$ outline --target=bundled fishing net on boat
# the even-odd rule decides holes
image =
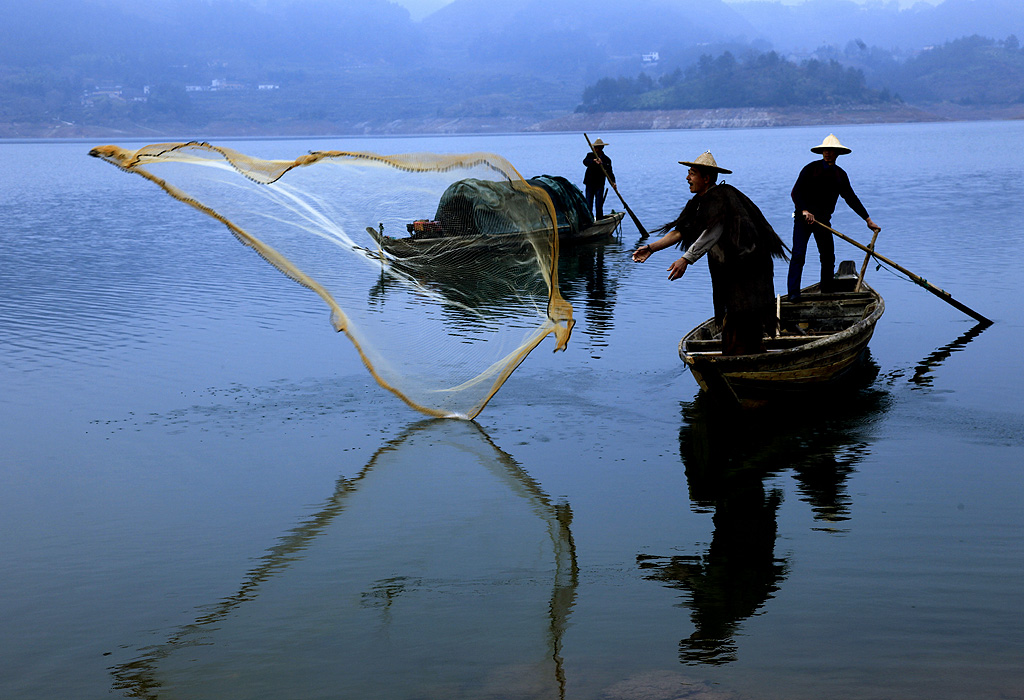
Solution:
[[[375,379],[416,409],[435,416],[475,417],[525,357],[549,334],[554,335],[555,350],[565,349],[573,323],[571,306],[560,297],[557,280],[558,216],[545,185],[526,182],[509,162],[493,154],[438,155],[430,154],[381,155],[367,152],[318,151],[290,160],[265,160],[206,143],[155,144],[132,151],[113,146],[94,147],[90,154],[153,182],[174,197],[224,224],[235,237],[288,277],[318,294],[330,309],[333,328],[344,332]],[[465,192],[491,193],[492,206],[475,212]]]
[[[543,188],[551,198],[556,211],[558,226],[560,234],[576,234],[596,223],[584,196],[577,187],[564,178],[558,176],[542,175],[528,180],[530,184]]]
[[[411,232],[416,239],[430,239],[447,236],[459,237],[480,236],[479,245],[495,245],[511,235],[517,243],[524,227],[546,230],[551,222],[546,218],[539,219],[532,193],[524,190],[520,183],[507,180],[499,181],[468,178],[452,183],[441,196],[433,220],[415,222]],[[595,223],[583,196],[576,187],[562,177],[543,175],[527,179],[526,183],[547,193],[555,212],[559,233],[574,234]]]

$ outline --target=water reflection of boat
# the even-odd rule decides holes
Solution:
[[[394,237],[385,234],[383,230],[367,227],[366,231],[383,251],[397,258],[432,258],[528,248],[532,237],[548,237],[556,227],[560,243],[577,243],[611,240],[623,217],[623,213],[617,212],[595,221],[582,195],[574,185],[561,177],[543,175],[524,181],[528,187],[518,183],[468,179],[458,181],[449,186],[440,198],[437,210],[432,219],[415,221],[407,225],[407,237]],[[557,222],[553,226],[547,208],[536,192],[544,192],[554,207]]]
[[[857,275],[853,261],[844,261],[837,272],[834,291],[822,294],[818,283],[804,288],[799,301],[782,300],[779,305],[780,333],[772,338],[766,338],[766,353],[728,356],[722,354],[721,327],[712,317],[685,335],[679,345],[679,357],[687,364],[702,390],[724,402],[742,405],[755,405],[783,394],[833,387],[845,380],[862,363],[876,324],[884,311],[884,302],[879,293],[866,284],[855,292]]]
[[[400,259],[389,260],[369,292],[371,302],[382,305],[388,303],[389,299],[400,300],[410,287],[426,290],[439,295],[445,299],[444,311],[461,324],[492,324],[495,318],[508,318],[534,312],[546,303],[546,282],[536,269],[524,268],[513,258],[500,257],[484,268],[441,261],[428,265],[408,264]],[[592,342],[592,349],[607,345],[614,319],[615,281],[609,272],[605,257],[606,243],[592,243],[560,251],[557,277],[562,297],[573,305],[574,309],[584,308],[586,322],[582,329]]]
[[[614,309],[616,300],[617,280],[610,272],[605,253],[608,246],[603,244],[581,245],[559,252],[559,281],[563,297],[577,309],[583,308],[584,314],[580,320],[581,330],[588,342],[591,357],[598,359],[602,350],[610,344],[609,338],[614,325]]]
[[[145,648],[139,658],[113,668],[114,689],[138,698],[200,697],[459,697],[500,683],[507,697],[564,698],[566,682],[560,646],[575,596],[578,575],[568,503],[555,503],[509,455],[498,449],[474,422],[431,420],[420,422],[381,448],[355,477],[338,479],[334,493],[315,512],[266,551],[235,593],[219,601],[157,646]],[[470,498],[452,501],[461,483],[437,484],[453,471],[460,473]],[[436,524],[438,511],[453,519],[433,533],[424,524]],[[549,542],[538,550],[537,535]],[[425,511],[423,523],[411,511]],[[444,471],[428,466],[444,463]]]
[[[691,608],[692,633],[679,642],[679,658],[682,663],[719,665],[736,660],[739,652],[736,640],[742,622],[762,609],[783,584],[792,565],[785,557],[776,556],[777,512],[783,496],[781,486],[766,486],[767,480],[792,471],[801,499],[810,505],[819,530],[835,533],[850,516],[852,501],[845,484],[870,450],[870,428],[889,405],[888,393],[867,388],[832,405],[829,410],[795,406],[786,412],[724,413],[703,395],[684,407],[684,419],[679,438],[691,502],[696,512],[711,513],[714,529],[709,547],[704,553],[664,555],[641,553],[636,562],[647,579],[684,592],[684,606]]]
[[[523,307],[533,308],[544,303],[547,297],[546,283],[536,270],[525,268],[513,260],[496,260],[486,268],[458,265],[434,264],[427,267],[406,264],[403,260],[397,259],[389,262],[370,291],[370,297],[382,301],[391,293],[401,293],[411,288],[426,290],[441,295],[450,308],[473,312],[484,309],[495,311],[501,316]]]

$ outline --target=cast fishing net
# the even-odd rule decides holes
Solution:
[[[559,296],[557,279],[558,217],[545,182],[526,182],[506,159],[490,154],[443,155],[431,154],[380,155],[366,152],[316,151],[292,160],[263,160],[203,142],[149,145],[133,152],[111,145],[93,149],[90,154],[156,183],[173,197],[222,222],[234,236],[291,279],[318,294],[329,307],[334,329],[344,332],[377,382],[420,411],[436,416],[472,418],[478,414],[513,371],[548,334],[555,335],[555,350],[565,349],[573,323],[571,306]]]

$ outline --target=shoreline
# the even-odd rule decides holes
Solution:
[[[523,117],[474,117],[347,123],[336,121],[285,121],[267,124],[212,123],[201,127],[190,127],[176,122],[157,127],[130,124],[117,127],[61,123],[47,124],[0,123],[0,140],[8,141],[101,139],[115,138],[155,142],[183,139],[182,134],[195,134],[183,140],[218,138],[234,139],[381,136],[431,136],[489,134],[584,132],[750,128],[852,124],[885,124],[935,122],[1024,120],[1024,104],[987,106],[939,105],[907,105],[861,106],[841,108],[719,108],[715,109],[592,113],[568,113],[558,117],[540,120]]]

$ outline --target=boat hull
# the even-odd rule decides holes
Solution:
[[[524,246],[526,238],[520,233],[494,235],[417,237],[395,238],[384,235],[380,232],[368,227],[366,230],[383,251],[398,258],[445,255],[456,253],[491,252],[498,250],[513,250]],[[624,216],[623,212],[615,212],[597,221],[592,225],[576,233],[565,231],[559,231],[559,241],[561,245],[569,244],[599,242],[612,240]]]
[[[801,302],[780,304],[781,334],[766,340],[767,352],[749,355],[727,356],[721,354],[720,329],[712,318],[690,331],[680,342],[679,352],[701,389],[718,400],[744,406],[758,405],[777,399],[833,388],[849,380],[864,364],[876,323],[884,311],[884,302],[878,293],[865,284],[859,292],[852,291],[853,280],[850,291],[821,294],[815,284],[803,290]]]

